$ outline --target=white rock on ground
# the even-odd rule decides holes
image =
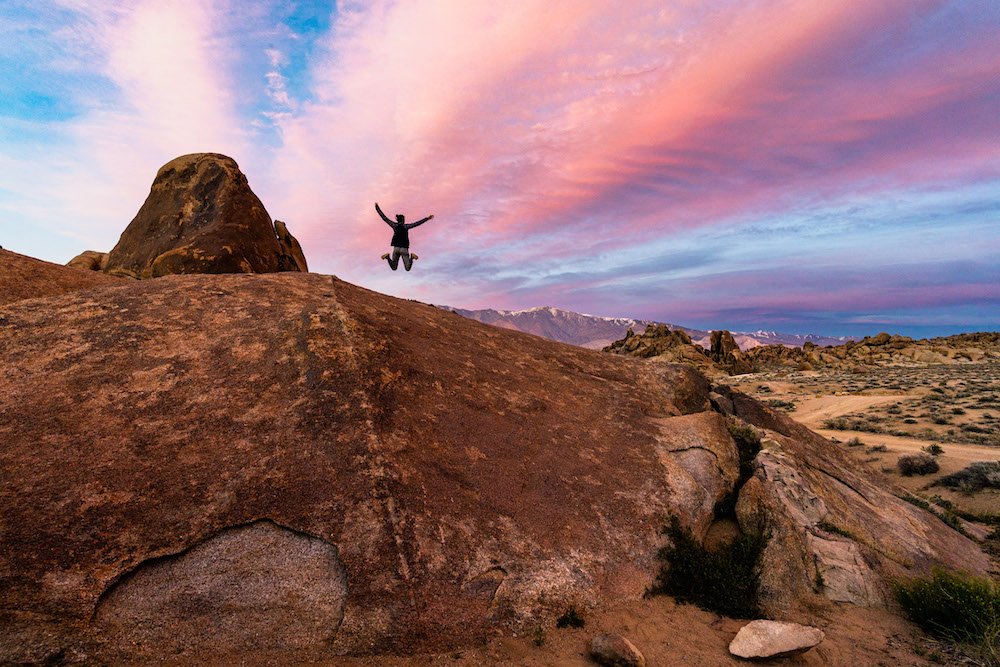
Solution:
[[[762,620],[755,620],[742,627],[729,646],[730,653],[740,658],[769,658],[795,655],[807,651],[821,642],[825,636],[823,632],[817,628],[793,623]]]

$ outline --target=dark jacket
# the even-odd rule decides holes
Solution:
[[[408,230],[418,226],[428,221],[430,216],[409,224],[401,224],[389,219],[376,203],[375,208],[380,216],[386,224],[393,228],[393,236],[391,242],[391,247],[408,248],[409,246]]]

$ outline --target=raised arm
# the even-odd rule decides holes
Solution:
[[[420,225],[432,219],[435,216],[431,215],[413,223],[407,224],[405,228],[410,229]]]
[[[378,213],[385,223],[391,226],[395,226],[394,225],[393,221],[388,218],[380,208],[376,202],[375,204],[375,208]]]

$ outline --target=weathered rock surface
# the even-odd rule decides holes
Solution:
[[[641,335],[636,335],[630,328],[625,337],[604,348],[603,351],[621,355],[643,358],[653,358],[670,363],[682,363],[690,365],[713,377],[727,375],[726,371],[720,366],[712,361],[704,349],[694,344],[686,332],[679,329],[672,329],[666,324],[649,324]]]
[[[294,650],[299,657],[437,650],[480,642],[492,633],[551,621],[573,604],[581,608],[642,595],[657,569],[662,527],[671,513],[702,537],[738,476],[738,456],[723,415],[712,410],[710,382],[689,367],[594,352],[480,324],[430,306],[386,297],[323,275],[169,276],[157,281],[110,281],[111,286],[0,307],[0,523],[0,662],[61,653],[136,659],[169,649],[194,658],[220,650],[275,651],[261,627],[283,638],[304,604],[316,608]],[[793,611],[829,592],[813,590],[817,567],[845,567],[843,554],[814,546],[830,538],[816,522],[836,522],[850,532],[874,593],[883,595],[886,577],[926,570],[935,561],[983,572],[989,564],[976,546],[931,515],[893,497],[852,466],[846,454],[802,426],[741,394],[714,387],[736,416],[766,431],[768,445],[736,503],[740,526],[768,528],[775,537],[765,553],[764,608],[771,614]]]
[[[106,268],[109,254],[102,252],[87,250],[67,262],[66,266],[85,270],[98,271],[102,271]]]
[[[147,199],[110,253],[105,271],[110,274],[135,278],[153,278],[171,274],[206,273],[265,273],[285,271],[302,271],[305,261],[301,248],[284,225],[277,231],[263,205],[250,188],[246,178],[233,159],[220,154],[200,153],[177,157],[158,171]]]
[[[0,250],[0,305],[27,299],[53,296],[73,291],[105,285],[112,285],[120,283],[109,276],[51,263],[22,255],[6,250]]]
[[[711,331],[709,356],[712,360],[724,368],[731,375],[747,373],[753,370],[752,366],[744,357],[738,345],[730,332],[723,330]]]
[[[246,525],[228,528],[184,552],[149,563],[117,581],[99,601],[91,623],[97,635],[128,636],[140,652],[178,655],[189,652],[204,656],[218,650],[266,651],[279,649],[291,651],[314,648],[335,637],[342,619],[347,588],[345,573],[334,546],[322,540],[286,529],[265,520]]]
[[[646,661],[642,653],[625,637],[615,634],[601,634],[592,638],[590,645],[590,655],[597,663],[606,667],[645,667]]]
[[[747,659],[761,659],[785,657],[804,653],[820,643],[824,638],[824,633],[819,628],[792,623],[764,620],[755,620],[742,627],[729,645],[729,652],[736,656]]]
[[[308,271],[307,262],[301,245],[298,241],[289,231],[286,224],[283,221],[275,220],[274,224],[276,235],[283,251],[286,256],[291,258],[294,263],[296,270],[304,273]]]

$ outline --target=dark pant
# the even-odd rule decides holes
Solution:
[[[405,270],[410,271],[412,267],[412,258],[409,252],[408,248],[393,247],[390,257],[388,258],[388,262],[392,270],[397,270],[399,259],[402,258]]]

